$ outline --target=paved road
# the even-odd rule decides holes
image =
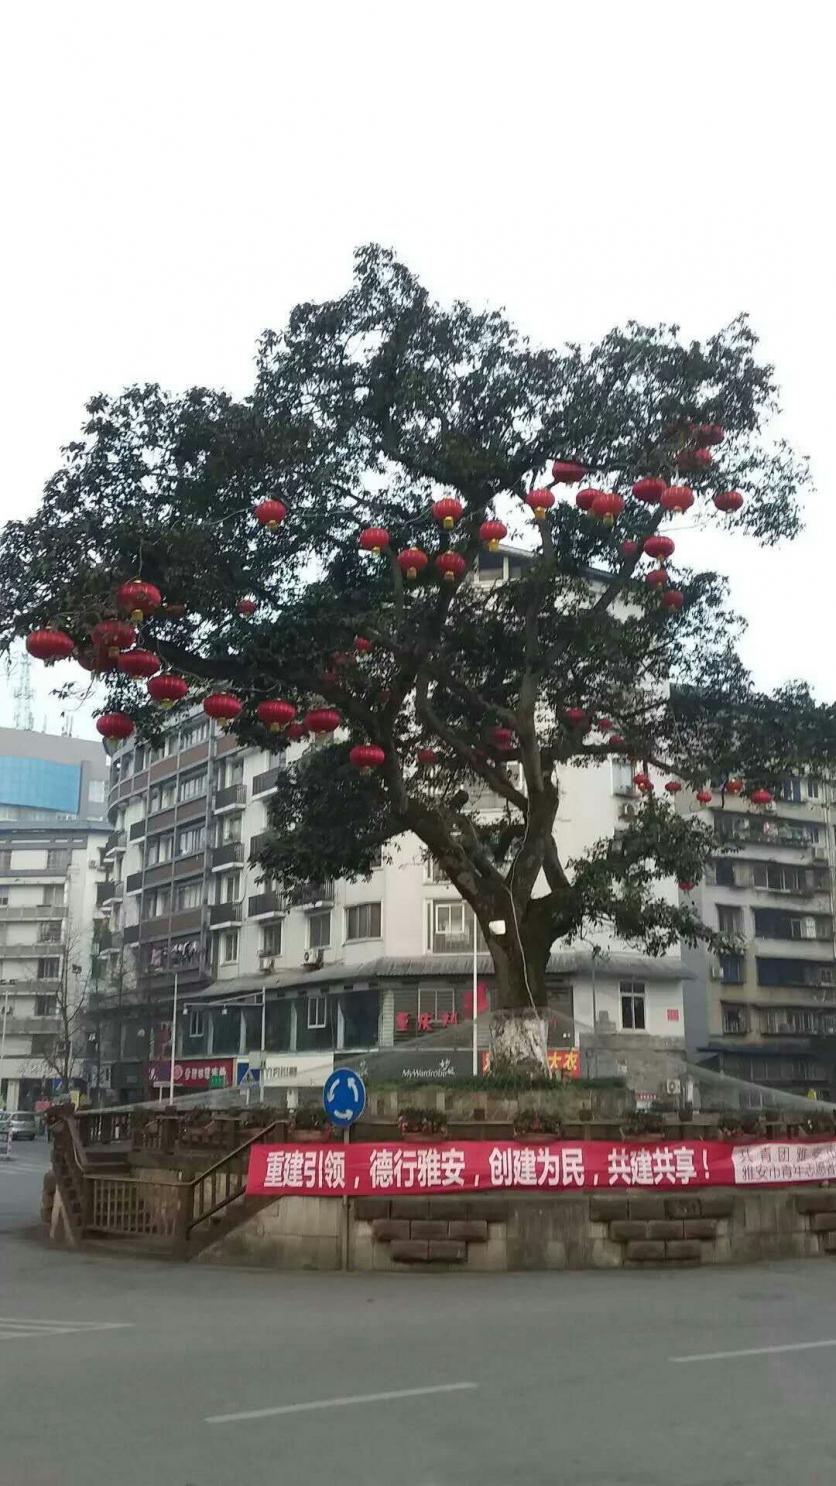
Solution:
[[[10,1224],[0,1240],[0,1486],[81,1486],[97,1479],[133,1486],[232,1486],[242,1480],[340,1486],[556,1486],[831,1486],[836,1477],[836,1271],[829,1261],[680,1273],[483,1276],[401,1276],[279,1275],[50,1251],[16,1229],[27,1190],[34,1210],[44,1153],[25,1150],[17,1174],[0,1173],[0,1220]]]

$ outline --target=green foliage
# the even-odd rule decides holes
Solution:
[[[195,699],[221,684],[246,699],[239,737],[279,753],[287,744],[258,725],[254,705],[266,696],[338,706],[350,738],[294,756],[271,807],[271,832],[258,864],[287,883],[368,872],[379,848],[406,830],[416,834],[486,925],[512,907],[518,947],[489,942],[508,1005],[527,1005],[523,958],[539,992],[550,945],[602,923],[651,952],[710,935],[689,910],[656,896],[661,878],[700,879],[712,838],[693,817],[649,800],[626,832],[567,864],[557,829],[562,765],[597,766],[612,754],[605,736],[567,728],[563,712],[574,705],[614,719],[629,758],[664,768],[694,786],[735,773],[767,786],[794,769],[826,770],[836,758],[836,714],[798,683],[770,697],[758,692],[734,650],[740,628],[718,575],[683,568],[688,524],[713,521],[771,544],[796,534],[807,465],[770,433],[778,398],[773,370],[759,361],[756,337],[743,317],[701,342],[681,343],[675,327],[628,324],[589,347],[532,347],[499,312],[435,304],[413,274],[379,246],[359,250],[352,285],[339,299],[296,307],[283,333],[267,332],[259,342],[253,391],[242,402],[202,387],[176,397],[151,384],[91,398],[81,435],[68,446],[35,517],[7,525],[0,546],[0,646],[40,624],[59,623],[85,651],[93,623],[111,613],[117,583],[137,574],[160,585],[167,603],[186,604],[185,616],[158,614],[141,626],[140,641],[190,678]],[[536,530],[521,499],[535,485],[549,484],[552,458],[581,457],[591,468],[590,482],[627,494],[635,477],[657,473],[672,481],[689,422],[721,422],[727,432],[710,472],[690,481],[698,492],[671,568],[686,604],[669,614],[619,547],[625,536],[641,542],[669,518],[630,498],[612,530],[578,511],[570,494]],[[358,551],[357,531],[372,522],[390,530],[393,554],[408,545],[461,552],[473,577],[482,519],[497,512],[520,545],[507,580],[447,585],[430,563],[416,583],[405,583],[393,559]],[[128,710],[145,736],[159,737],[160,717],[136,682],[110,674],[108,704]],[[379,775],[360,777],[346,761],[351,741],[376,741],[387,755]],[[290,512],[278,533],[260,530],[250,512],[259,499],[277,494]],[[465,512],[454,533],[440,532],[429,506],[440,494],[456,494]],[[720,517],[710,497],[739,485],[746,499],[739,514]],[[245,593],[259,602],[254,618],[241,619],[234,604]],[[439,756],[435,768],[419,767],[415,750],[429,743]],[[509,753],[495,745],[496,725],[514,730]],[[479,806],[487,790],[503,804],[488,818]],[[354,654],[356,635],[373,641],[371,654]]]

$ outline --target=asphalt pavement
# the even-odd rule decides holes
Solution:
[[[47,1152],[42,1143],[20,1148],[0,1179],[0,1486],[86,1486],[91,1480],[118,1481],[121,1486],[235,1486],[243,1480],[303,1486],[500,1486],[519,1482],[531,1486],[787,1486],[831,1486],[836,1477],[836,1270],[830,1260],[680,1272],[487,1275],[354,1275],[278,1274],[53,1250],[31,1234]]]

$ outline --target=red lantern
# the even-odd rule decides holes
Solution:
[[[451,530],[462,515],[464,508],[461,502],[453,497],[446,497],[433,503],[432,508],[433,518],[446,530]]]
[[[293,721],[296,714],[296,708],[286,701],[269,699],[257,704],[256,713],[259,721],[273,732],[280,731]]]
[[[525,498],[525,502],[533,512],[536,520],[540,521],[544,520],[546,513],[555,504],[555,497],[550,490],[544,488],[530,491]]]
[[[615,723],[608,717],[603,717],[598,720],[596,725],[599,731],[603,733],[611,733],[615,728]]]
[[[234,695],[227,693],[212,693],[203,700],[203,710],[211,718],[215,719],[224,726],[228,725],[238,717],[242,710],[242,703]]]
[[[488,550],[493,551],[498,550],[500,542],[507,536],[507,526],[502,522],[495,519],[490,519],[485,521],[480,525],[479,532],[480,541],[487,546]]]
[[[104,651],[110,658],[115,659],[121,651],[134,644],[136,637],[136,631],[135,626],[125,621],[117,620],[104,620],[97,623],[91,631],[91,640],[96,649]]]
[[[255,600],[248,598],[242,598],[237,601],[236,608],[237,613],[243,617],[250,617],[257,611],[257,604]]]
[[[573,728],[586,727],[589,722],[587,714],[584,709],[577,707],[571,707],[564,710],[564,717],[569,726]]]
[[[134,723],[127,715],[121,712],[101,715],[96,720],[97,731],[108,741],[117,741],[126,739],[134,733]]]
[[[646,794],[653,790],[653,786],[651,778],[647,773],[640,771],[633,776],[633,782],[640,793]]]
[[[300,741],[308,735],[308,730],[304,722],[297,720],[289,724],[287,730],[287,735],[289,740],[295,742]]]
[[[48,665],[70,656],[75,648],[73,639],[65,632],[55,629],[42,629],[30,633],[26,639],[26,648],[29,654]]]
[[[704,423],[696,426],[693,431],[695,441],[698,447],[716,446],[723,442],[725,435],[723,426],[717,423]]]
[[[315,708],[308,712],[304,719],[306,730],[318,738],[334,733],[341,723],[341,713],[335,709],[327,708]]]
[[[639,553],[639,546],[638,542],[632,539],[626,539],[621,542],[619,550],[622,556],[628,559],[634,558]]]
[[[615,492],[600,492],[595,498],[592,504],[591,512],[594,517],[601,520],[607,525],[612,525],[616,517],[620,515],[624,508],[624,498]]]
[[[120,671],[129,676],[136,678],[149,678],[161,670],[161,662],[158,656],[147,650],[134,649],[120,655],[117,664]]]
[[[166,618],[178,619],[184,617],[187,611],[185,604],[181,602],[167,603],[162,609],[162,613]]]
[[[371,552],[374,556],[379,556],[381,552],[389,547],[390,539],[389,532],[385,528],[372,527],[361,531],[358,541],[359,545],[362,550]]]
[[[675,589],[670,589],[662,593],[661,598],[661,602],[664,608],[671,611],[678,611],[684,606],[685,596],[682,591]]]
[[[693,890],[695,885],[694,882],[688,881],[679,881],[678,886],[679,890],[685,893],[689,893]]]
[[[607,739],[607,746],[611,749],[620,751],[626,749],[626,740],[619,734],[614,733]]]
[[[724,792],[736,797],[741,794],[743,790],[743,780],[736,777],[727,779],[724,788]]]
[[[377,745],[371,744],[361,744],[352,747],[349,753],[349,761],[364,774],[368,774],[371,770],[381,767],[385,761],[385,751]]]
[[[357,654],[368,654],[373,648],[372,642],[367,637],[357,635],[354,640],[354,649]]]
[[[773,803],[773,796],[769,790],[763,788],[759,788],[752,791],[750,795],[750,799],[753,804],[757,806],[767,806]]]
[[[677,468],[681,471],[686,472],[702,473],[710,467],[714,461],[709,448],[695,448],[681,451],[676,458]]]
[[[596,499],[604,492],[592,487],[587,487],[577,492],[575,499],[577,508],[583,511],[590,512]]]
[[[660,588],[665,586],[668,581],[668,575],[665,567],[659,567],[648,572],[645,576],[644,580],[647,586],[653,588]]]
[[[271,531],[275,531],[287,515],[287,510],[283,502],[277,499],[264,499],[254,506],[253,513],[261,526]]]
[[[703,805],[711,803],[712,799],[712,794],[710,790],[702,789],[696,792],[696,798],[699,803]]]
[[[508,751],[514,747],[514,733],[512,729],[502,726],[495,726],[491,731],[491,740],[495,748],[503,752]]]
[[[138,623],[156,610],[161,605],[161,594],[159,589],[153,584],[139,580],[131,580],[118,587],[116,598],[119,608],[127,612],[133,622]]]
[[[715,506],[720,511],[725,513],[737,511],[741,508],[744,502],[742,494],[737,491],[718,492],[713,498]]]
[[[418,763],[423,766],[429,766],[435,764],[438,756],[435,749],[426,746],[418,748],[416,755]]]
[[[397,560],[398,565],[408,581],[414,581],[422,570],[426,567],[428,560],[427,554],[418,548],[408,548],[398,554]]]
[[[694,504],[694,494],[687,486],[673,486],[666,488],[659,501],[666,511],[675,511],[683,515]]]
[[[438,571],[442,574],[445,581],[453,583],[462,577],[466,571],[466,561],[459,553],[447,551],[437,556],[435,560],[435,565]]]
[[[148,680],[146,689],[151,698],[166,709],[188,696],[189,686],[183,677],[170,673],[160,675],[157,675]]]
[[[665,480],[657,477],[646,477],[633,482],[632,493],[634,497],[648,504],[659,504],[667,488]]]
[[[552,477],[554,482],[560,484],[570,484],[579,482],[588,472],[586,466],[576,461],[566,461],[556,460],[552,466]]]
[[[672,795],[674,795],[681,791],[682,786],[681,782],[675,779],[673,779],[666,782],[664,787],[666,791]]]
[[[643,550],[650,557],[663,561],[672,555],[675,549],[675,542],[670,537],[662,535],[653,535],[644,540]]]

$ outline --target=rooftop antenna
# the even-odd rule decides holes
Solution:
[[[17,729],[34,731],[33,694],[31,680],[31,663],[29,653],[24,651],[16,663],[17,678],[13,693],[15,702],[14,719],[14,724]]]

